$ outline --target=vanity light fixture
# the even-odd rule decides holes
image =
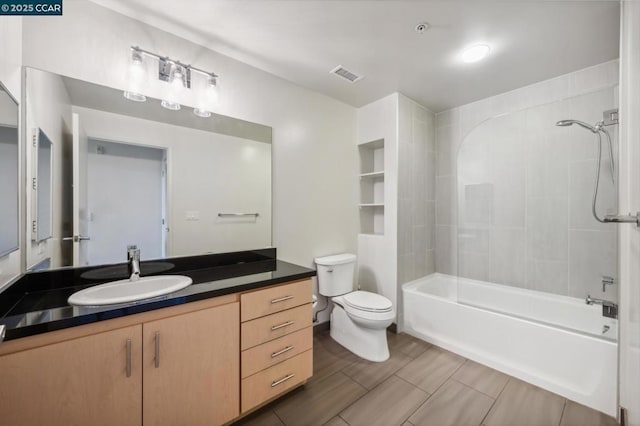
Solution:
[[[211,112],[217,105],[219,94],[219,76],[213,72],[209,72],[167,57],[140,48],[132,45],[130,67],[128,79],[128,90],[123,93],[125,97],[133,101],[144,102],[146,99],[141,90],[146,83],[148,78],[145,66],[145,57],[152,58],[158,62],[158,79],[168,83],[167,91],[161,103],[163,107],[172,110],[179,110],[181,106],[179,100],[182,92],[187,89],[191,89],[194,78],[198,81],[202,80],[195,75],[204,77],[206,83],[205,87],[194,89],[197,105],[193,113],[200,117],[206,118],[211,116]]]
[[[491,50],[489,46],[485,44],[476,44],[465,49],[462,53],[461,57],[463,62],[468,63],[472,63],[477,62],[487,57]]]

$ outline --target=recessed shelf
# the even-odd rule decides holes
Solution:
[[[360,230],[362,234],[371,235],[384,235],[384,219],[385,183],[384,138],[359,145],[360,173],[360,195],[359,199],[360,223]]]

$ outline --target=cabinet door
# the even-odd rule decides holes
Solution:
[[[16,426],[51,425],[142,425],[142,325],[137,325],[6,355],[0,357],[0,424]]]
[[[239,304],[237,302],[143,324],[143,371],[144,394],[143,399],[144,425],[167,425],[220,425],[233,419],[239,415]]]

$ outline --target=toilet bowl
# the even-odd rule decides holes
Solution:
[[[334,340],[358,356],[367,360],[379,362],[389,359],[389,353],[386,335],[386,329],[395,320],[395,312],[391,301],[384,296],[366,291],[353,291],[353,280],[355,269],[356,256],[352,254],[341,254],[314,259],[318,268],[318,284],[320,294],[330,297],[334,306],[331,314],[330,335]]]

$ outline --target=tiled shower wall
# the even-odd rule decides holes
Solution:
[[[434,114],[422,106],[403,95],[399,95],[398,116],[398,186],[399,201],[398,206],[398,287],[409,281],[435,272],[435,149]]]
[[[440,113],[436,117],[436,163],[435,268],[438,272],[582,298],[590,292],[594,297],[617,300],[617,286],[609,287],[603,294],[601,280],[603,275],[616,276],[616,225],[601,225],[591,217],[591,199],[597,153],[596,139],[593,134],[577,126],[560,128],[553,124],[558,120],[571,118],[594,123],[602,118],[602,111],[617,106],[618,61],[612,61]],[[598,207],[601,215],[615,211],[615,195],[605,150]],[[616,136],[616,125],[608,129]]]

